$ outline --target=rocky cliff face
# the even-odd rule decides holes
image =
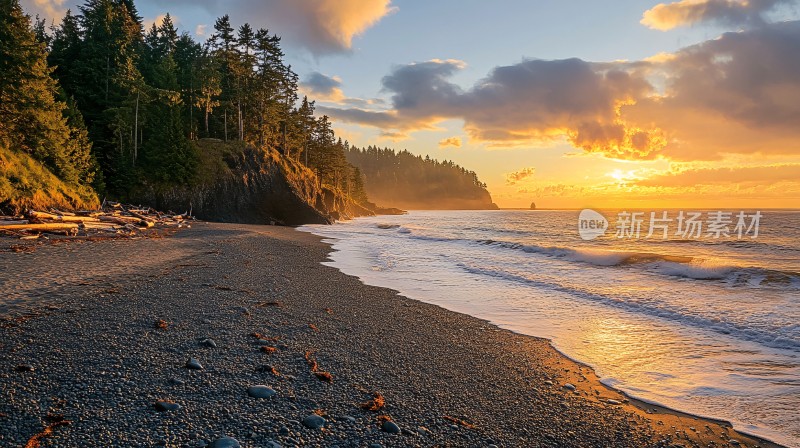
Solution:
[[[138,200],[160,210],[186,211],[191,210],[193,215],[203,220],[257,224],[280,224],[284,225],[325,224],[338,220],[373,214],[370,210],[353,203],[350,199],[332,191],[323,189],[312,172],[303,166],[282,157],[274,150],[266,151],[248,147],[235,151],[220,150],[222,143],[206,142],[200,144],[200,150],[206,152],[205,163],[213,165],[216,156],[220,156],[216,167],[203,167],[205,171],[215,171],[193,186],[159,190],[151,188],[141,194]]]

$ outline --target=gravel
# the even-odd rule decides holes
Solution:
[[[266,446],[353,447],[590,447],[707,446],[710,438],[697,442],[678,435],[685,428],[691,437],[713,437],[717,447],[735,439],[743,446],[754,446],[753,440],[716,423],[684,416],[683,423],[671,423],[668,413],[623,402],[624,397],[588,378],[591,371],[561,356],[544,340],[506,332],[478,319],[405,298],[388,289],[370,287],[319,262],[325,261],[330,248],[314,236],[286,228],[200,223],[169,238],[101,241],[40,247],[33,254],[0,252],[0,284],[13,293],[14,313],[0,317],[0,447],[20,447],[51,423],[53,432],[41,440],[41,447],[262,447]],[[268,384],[270,399],[252,399],[249,387]],[[386,402],[374,412],[361,407],[379,392]],[[159,413],[155,403],[176,403],[180,407]],[[258,344],[262,338],[278,349],[267,354]],[[573,393],[555,385],[568,382],[577,388]],[[167,330],[154,328],[153,321],[168,321]],[[107,267],[124,257],[125,269]],[[688,432],[688,426],[709,427],[708,431]],[[319,372],[331,373],[332,382],[322,381]],[[609,397],[622,404],[608,407]]]

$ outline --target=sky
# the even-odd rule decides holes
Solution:
[[[147,26],[169,13],[180,28],[202,41],[212,34],[215,18],[228,13],[236,26],[246,22],[281,35],[288,61],[301,79],[303,93],[316,101],[318,113],[330,116],[337,134],[356,146],[379,145],[455,162],[478,173],[500,207],[527,207],[534,201],[539,208],[626,207],[659,208],[800,208],[800,0],[684,0],[662,3],[654,1],[536,0],[243,0],[138,0],[136,5]],[[81,0],[21,0],[27,13],[57,21],[69,7],[75,11]]]

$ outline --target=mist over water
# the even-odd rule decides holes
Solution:
[[[407,215],[364,218],[331,226],[309,226],[301,228],[332,240],[335,250],[329,264],[370,284],[396,289],[404,295],[489,320],[499,326],[525,334],[549,338],[561,352],[596,369],[604,381],[636,397],[695,414],[731,421],[737,429],[791,446],[800,447],[800,297],[800,212],[762,211],[759,238],[683,239],[615,239],[613,227],[616,211],[602,211],[613,226],[605,236],[593,241],[580,240],[577,227],[578,211],[488,211],[418,212]]]

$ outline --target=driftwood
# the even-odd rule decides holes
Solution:
[[[80,226],[76,223],[46,223],[42,224],[0,225],[0,230],[32,231],[54,231],[77,230]]]
[[[95,218],[89,217],[85,217],[70,215],[58,215],[49,213],[33,211],[29,211],[27,215],[31,220],[40,221],[46,221],[48,220],[60,222],[69,222],[80,223],[88,221],[99,221]]]
[[[28,211],[24,217],[16,216],[0,216],[0,234],[7,234],[24,239],[35,239],[42,233],[65,233],[69,235],[108,232],[123,235],[134,235],[140,232],[156,227],[178,227],[189,226],[186,221],[194,219],[188,214],[161,213],[148,208],[128,206],[114,202],[104,201],[101,210],[83,210],[70,212],[52,209],[48,212],[33,210]]]
[[[154,226],[154,223],[140,218],[123,216],[100,216],[99,220],[103,222],[108,222],[115,223],[123,225],[128,224],[132,224],[140,226],[149,228]]]

